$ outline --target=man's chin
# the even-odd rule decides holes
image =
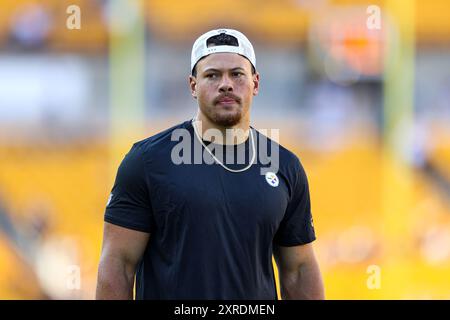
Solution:
[[[239,123],[241,119],[241,114],[237,112],[232,112],[234,113],[217,113],[212,115],[212,119],[211,120],[216,124],[223,127],[230,127],[235,125]]]

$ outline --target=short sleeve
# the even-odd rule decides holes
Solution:
[[[146,181],[145,168],[142,151],[138,146],[134,145],[122,161],[119,167],[116,177],[106,208],[104,219],[107,222],[127,228],[145,232],[150,232],[152,228],[152,213],[149,193]]]
[[[274,244],[282,246],[295,246],[310,243],[316,239],[313,223],[310,200],[309,188],[306,173],[298,160],[296,167],[296,179],[290,199],[284,216],[274,237]]]

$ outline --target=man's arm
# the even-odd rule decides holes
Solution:
[[[312,243],[290,247],[274,246],[274,256],[279,271],[280,285],[282,299],[325,299],[323,282],[317,261],[314,254]]]
[[[149,233],[142,232],[129,229],[105,222],[104,229],[103,244],[98,273],[96,299],[133,299],[133,290],[136,267],[141,258],[149,240]]]

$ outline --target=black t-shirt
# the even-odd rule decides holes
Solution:
[[[268,174],[261,174],[261,168],[268,167],[266,160],[256,148],[257,160],[248,170],[237,173],[228,171],[218,164],[194,164],[194,150],[202,150],[206,160],[208,155],[195,135],[191,121],[186,121],[142,141],[135,143],[120,165],[106,210],[105,221],[119,226],[150,233],[149,241],[138,267],[136,277],[136,299],[277,299],[272,262],[273,245],[290,246],[305,244],[315,240],[307,178],[299,159],[291,152],[279,145],[279,170]],[[251,138],[238,147],[244,146],[246,153],[244,164],[226,165],[233,169],[244,168],[249,163],[252,152]],[[252,128],[255,146],[267,141],[269,151],[274,142]],[[175,145],[179,145],[182,135],[192,146],[191,154],[185,150],[180,152]],[[178,155],[192,159],[191,164],[179,164],[172,159]],[[222,160],[226,160],[227,147],[223,147]],[[174,135],[175,129],[184,133]]]

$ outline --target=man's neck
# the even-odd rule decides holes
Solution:
[[[240,122],[235,125],[230,127],[226,127],[218,125],[212,122],[206,117],[202,114],[200,112],[194,120],[193,123],[198,133],[202,138],[204,140],[213,142],[217,144],[223,144],[227,145],[238,144],[244,143],[247,139],[249,135],[249,118],[242,118]]]

